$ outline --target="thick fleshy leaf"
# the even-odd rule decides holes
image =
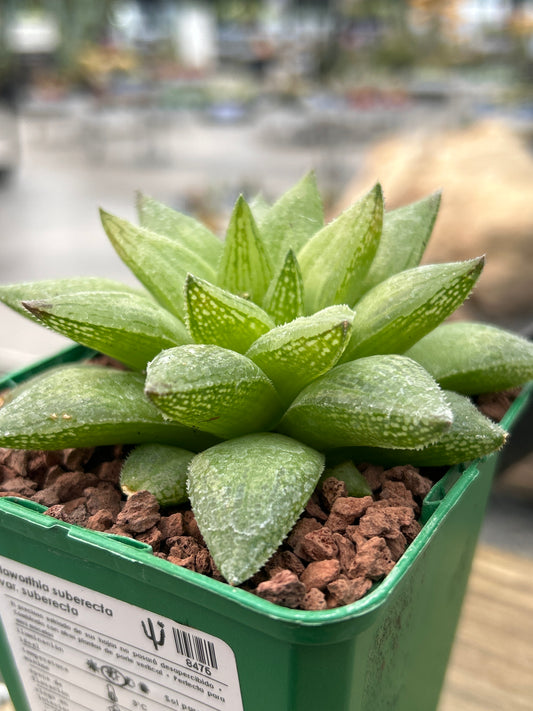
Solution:
[[[469,295],[484,266],[484,257],[460,262],[422,266],[394,275],[368,292],[357,304],[351,340],[342,358],[345,361],[374,354],[403,353],[455,311]]]
[[[200,257],[216,271],[223,247],[222,241],[217,237],[204,225],[192,217],[179,212],[164,204],[141,193],[137,193],[137,209],[141,226],[151,231],[168,237],[174,240],[179,244]]]
[[[299,318],[291,322],[273,329],[258,339],[245,354],[265,372],[275,385],[284,403],[288,405],[299,391],[309,383],[332,368],[338,361],[350,338],[351,326],[354,315],[352,310],[345,306],[332,306],[316,313],[312,316]]]
[[[437,440],[451,425],[452,413],[438,385],[428,373],[413,360],[397,355],[381,355],[364,358],[338,366],[306,387],[293,402],[279,426],[279,430],[320,450],[346,446],[362,445],[395,448],[418,448]]]
[[[164,418],[159,410],[143,395],[144,379],[141,374],[93,365],[65,365],[50,371],[18,387],[16,396],[0,409],[0,447],[50,450],[122,443],[161,442],[197,451],[214,442],[214,438]]]
[[[183,319],[185,311],[183,289],[186,277],[189,272],[209,280],[215,280],[215,270],[197,254],[169,237],[152,232],[101,210],[102,223],[108,237],[119,256],[156,299],[172,313]]]
[[[206,450],[192,459],[189,471],[189,495],[198,525],[217,566],[230,584],[237,585],[255,574],[278,548],[297,520],[314,490],[324,465],[323,455],[290,438],[275,433],[260,433],[234,439]]]
[[[53,297],[75,294],[81,292],[113,292],[139,294],[147,294],[138,288],[134,288],[110,279],[91,277],[76,277],[70,278],[51,279],[4,285],[0,285],[0,301],[18,313],[32,320],[38,320],[22,305],[22,301],[41,300],[47,300]]]
[[[332,477],[345,483],[347,496],[357,497],[372,496],[372,491],[367,480],[357,468],[351,459],[345,457],[341,457],[336,464],[333,464],[325,469],[321,477],[321,483],[325,482],[328,478]],[[328,453],[328,463],[332,455]]]
[[[250,208],[241,195],[235,205],[227,231],[222,255],[219,267],[217,283],[220,287],[234,294],[251,300],[258,304],[261,303],[272,277],[273,271],[272,266]]]
[[[100,292],[81,292],[52,297],[45,300],[23,301],[24,307],[42,323],[64,336],[108,355],[135,369],[141,369],[163,349],[190,342],[190,337],[183,323],[147,296],[131,293],[114,291]]]
[[[441,192],[436,192],[421,200],[384,213],[382,234],[376,254],[370,268],[361,285],[361,295],[394,274],[418,266],[420,262],[433,229],[441,201]]]
[[[270,316],[254,303],[233,294],[204,280],[188,275],[185,287],[185,293],[187,313],[187,325],[192,338],[198,343],[215,344],[244,354],[257,338],[275,326]]]
[[[269,253],[275,267],[280,267],[289,249],[297,253],[311,237],[324,226],[324,213],[322,201],[317,185],[315,174],[310,172],[276,201],[270,209],[258,214],[258,223]]]
[[[155,496],[161,506],[178,505],[188,500],[187,485],[188,469],[191,459],[195,456],[193,452],[169,445],[157,444],[140,444],[128,456],[121,470],[120,479],[121,489],[128,497],[140,491],[147,490]]]
[[[381,186],[378,184],[366,195],[312,237],[297,254],[303,277],[304,287],[305,309],[308,314],[332,304],[354,304],[360,294],[361,283],[369,268],[377,250],[382,230],[383,200]]]
[[[188,426],[226,438],[268,429],[274,426],[281,416],[282,408],[274,387],[269,379],[251,360],[236,352],[213,345],[193,344],[163,351],[148,365],[145,389],[147,395],[165,415]]]
[[[275,277],[271,281],[263,301],[263,307],[279,326],[304,315],[303,281],[300,269],[294,252],[290,249],[283,264]]]
[[[444,388],[471,395],[488,392],[496,392],[521,385],[533,378],[533,343],[516,334],[500,328],[482,323],[457,321],[441,325],[418,342],[409,350],[408,355],[423,365]]]
[[[454,392],[443,391],[453,413],[453,423],[438,441],[421,449],[382,449],[378,447],[356,447],[344,452],[356,461],[360,462],[364,461],[389,466],[408,464],[415,466],[447,466],[483,457],[501,448],[506,440],[506,431],[480,413],[470,399]]]

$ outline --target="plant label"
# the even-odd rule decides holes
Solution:
[[[168,709],[183,711],[243,711],[235,657],[230,647],[220,639],[146,610],[0,556],[0,617],[29,707],[33,711],[48,707],[62,711],[82,711],[100,708],[110,711],[161,711]]]

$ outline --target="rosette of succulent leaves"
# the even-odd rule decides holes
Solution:
[[[143,286],[136,289],[104,278],[71,278],[1,286],[0,299],[16,311],[126,365],[126,370],[85,363],[60,365],[12,389],[0,411],[0,447],[46,450],[123,443],[136,445],[123,467],[123,491],[151,490],[165,506],[190,500],[198,525],[218,568],[230,584],[239,584],[254,574],[278,548],[302,512],[321,476],[331,473],[328,462],[367,461],[385,464],[445,465],[472,460],[501,448],[507,433],[478,412],[469,396],[519,386],[533,377],[533,345],[517,335],[487,324],[446,320],[470,294],[485,264],[482,256],[459,262],[419,265],[439,209],[440,193],[387,212],[379,183],[328,225],[314,175],[310,173],[271,206],[261,196],[248,203],[242,196],[237,199],[223,241],[197,221],[141,194],[137,201],[140,226],[102,211],[102,223],[112,245]],[[355,468],[342,467],[351,491],[366,493]]]

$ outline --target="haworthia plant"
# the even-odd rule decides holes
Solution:
[[[160,444],[139,444],[129,455],[123,465],[120,476],[120,483],[122,490],[128,497],[143,490],[149,490],[162,506],[178,505],[187,501],[188,497],[187,490],[188,467],[196,453],[175,446]]]
[[[332,462],[331,466],[325,469],[321,477],[321,481],[324,481],[331,477],[344,482],[348,496],[357,497],[372,496],[372,491],[367,480],[354,464],[352,460],[347,457],[340,457],[340,461],[336,463]],[[330,460],[333,458],[330,454]]]
[[[94,277],[75,277],[69,278],[50,279],[27,283],[17,284],[0,285],[0,301],[22,315],[32,319],[37,320],[23,305],[23,301],[42,300],[47,300],[58,297],[64,297],[82,292],[102,293],[108,293],[112,292],[150,295],[138,288],[134,288],[113,280]]]
[[[379,355],[360,359],[338,366],[303,389],[288,409],[280,425],[281,431],[321,450],[325,450],[346,445],[388,446],[394,448],[421,447],[439,439],[452,424],[452,413],[439,387],[427,372],[411,359],[395,355]],[[325,408],[330,413],[326,420],[321,413]]]
[[[148,366],[146,379],[145,392],[164,414],[174,420],[203,431],[212,433],[224,438],[230,438],[239,434],[270,429],[276,424],[282,414],[281,404],[272,382],[251,360],[236,352],[213,345],[194,344],[162,351]],[[243,412],[247,413],[246,420],[243,419]]]
[[[307,384],[332,368],[340,358],[348,342],[351,332],[351,326],[354,315],[351,309],[341,306],[333,306],[318,312],[312,316],[299,318],[269,331],[255,341],[246,354],[248,358],[258,365],[272,381],[286,404]]]
[[[163,306],[182,319],[185,313],[183,287],[187,274],[191,272],[202,278],[215,281],[216,273],[212,266],[198,253],[181,243],[168,237],[134,225],[102,210],[101,217],[103,226],[110,241],[120,257],[135,275]]]
[[[439,209],[441,198],[441,192],[437,192],[419,201],[384,213],[383,220],[383,229],[377,251],[369,270],[361,283],[360,290],[362,294],[394,274],[415,267],[419,264],[432,232]]]
[[[240,352],[245,352],[257,338],[270,330],[275,325],[267,313],[254,303],[189,274],[185,286],[186,310],[186,321],[190,334],[196,342],[215,344]]]
[[[189,471],[189,493],[200,529],[221,572],[231,584],[237,584],[252,576],[277,549],[296,521],[316,486],[324,465],[324,455],[294,440],[276,433],[259,433],[233,439],[210,448],[193,458]]]
[[[234,208],[226,235],[223,252],[218,271],[218,285],[233,293],[242,296],[260,304],[271,280],[273,271],[272,265],[251,210],[244,198],[240,196]]]
[[[223,242],[217,237],[205,226],[193,218],[177,211],[152,198],[141,193],[137,193],[137,209],[141,226],[152,232],[166,236],[191,252],[197,255],[212,268],[213,272],[217,271],[223,248]]]
[[[312,171],[289,190],[270,208],[266,208],[265,203],[260,203],[261,207],[257,210],[257,200],[254,212],[258,217],[258,223],[274,267],[278,267],[285,258],[287,252],[291,250],[296,253],[305,245],[310,238],[324,226],[324,214],[322,201],[318,188],[315,175]]]
[[[383,212],[383,195],[379,183],[365,196],[344,212],[334,221],[327,225],[310,239],[297,254],[303,276],[305,309],[308,314],[332,304],[354,304],[360,294],[361,282],[368,271],[377,250],[382,230]]]
[[[470,395],[498,391],[510,388],[523,379],[533,379],[533,343],[516,334],[507,332],[488,324],[461,322],[452,322],[441,325],[412,347],[409,352],[410,357],[422,364],[444,388]]]
[[[73,294],[56,296],[46,299],[22,301],[22,305],[39,321],[61,334],[87,346],[106,353],[134,369],[141,369],[163,349],[190,342],[191,338],[183,323],[147,296],[135,293],[112,291],[83,292]]]
[[[289,250],[281,267],[272,280],[265,295],[263,302],[263,309],[274,319],[275,323],[279,325],[287,323],[303,315],[304,311],[303,280],[296,256],[293,251]]]
[[[2,447],[52,450],[70,447],[75,443],[79,448],[104,444],[154,442],[172,444],[196,451],[217,440],[168,418],[144,396],[144,377],[139,373],[85,364],[59,367],[18,388],[18,395],[0,409],[0,427]]]
[[[482,415],[470,399],[452,391],[445,391],[444,394],[453,414],[453,421],[451,427],[443,433],[439,440],[420,449],[392,449],[364,446],[353,448],[349,452],[343,449],[343,455],[352,457],[359,461],[372,462],[388,466],[404,464],[427,466],[443,466],[469,461],[477,457],[481,448],[489,452],[499,449],[506,441],[506,431]]]
[[[166,506],[188,497],[216,564],[230,583],[237,584],[257,572],[279,545],[301,513],[323,471],[340,477],[355,496],[369,494],[357,465],[362,459],[383,464],[445,464],[481,457],[501,447],[506,434],[477,411],[465,394],[520,385],[533,377],[533,346],[509,332],[480,324],[441,323],[467,298],[483,269],[483,257],[455,263],[419,266],[438,210],[439,193],[393,211],[385,211],[381,187],[377,185],[335,220],[325,225],[322,201],[311,172],[272,205],[260,198],[236,201],[224,242],[197,221],[141,194],[137,200],[140,227],[102,210],[102,223],[114,248],[144,287],[144,291],[103,279],[85,277],[0,286],[0,300],[15,311],[117,359],[136,372],[91,365],[60,366],[23,383],[4,396],[0,414],[0,447],[46,449],[121,443],[137,446],[124,467],[122,482],[126,494],[145,486]]]
[[[439,324],[462,303],[470,293],[482,270],[485,261],[482,257],[464,262],[421,266],[398,273],[377,285],[356,304],[351,341],[343,357],[344,361],[379,353],[402,353]]]

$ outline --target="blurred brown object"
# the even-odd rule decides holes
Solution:
[[[517,324],[527,321],[533,314],[533,156],[525,143],[507,126],[499,122],[485,121],[464,128],[432,133],[417,131],[389,138],[370,148],[361,170],[334,207],[333,214],[338,214],[379,180],[383,186],[388,211],[441,189],[443,194],[440,212],[424,259],[424,263],[454,261],[487,254],[487,264],[473,295],[461,311],[464,316]]]

